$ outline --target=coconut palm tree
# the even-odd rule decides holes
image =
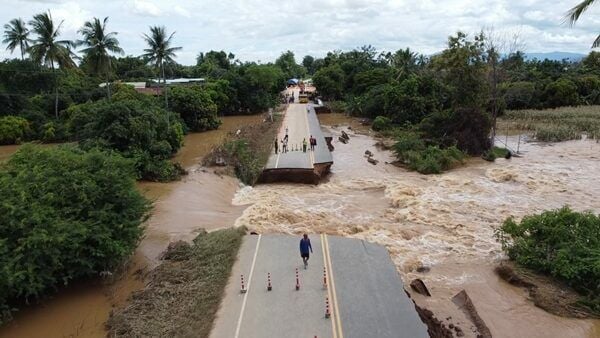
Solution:
[[[150,35],[144,34],[143,37],[149,48],[143,50],[146,53],[141,56],[146,59],[148,63],[154,64],[159,70],[159,82],[162,75],[163,83],[163,89],[165,97],[165,108],[168,108],[168,97],[166,87],[165,67],[165,63],[171,63],[176,56],[175,52],[182,49],[181,47],[171,47],[172,41],[171,41],[175,32],[171,33],[167,39],[166,27],[152,26],[150,28]]]
[[[590,6],[594,4],[595,0],[584,0],[569,10],[566,15],[566,20],[572,27],[580,17]],[[600,47],[600,35],[598,35],[591,47],[592,48]]]
[[[56,25],[52,19],[50,12],[35,15],[29,23],[32,28],[32,32],[36,34],[36,38],[32,40],[32,44],[28,50],[32,60],[50,67],[54,75],[55,85],[55,114],[58,119],[58,83],[56,73],[56,67],[67,68],[76,66],[73,60],[74,55],[71,49],[73,43],[68,40],[57,40],[60,35],[60,31],[63,21]]]
[[[15,18],[8,23],[4,25],[5,30],[3,43],[7,44],[7,50],[14,52],[15,48],[18,46],[20,50],[22,60],[24,60],[24,54],[29,46],[29,36],[30,32],[25,23],[21,18]]]
[[[109,75],[112,68],[110,53],[124,54],[123,49],[119,46],[119,42],[116,37],[117,33],[115,32],[106,33],[106,25],[109,17],[105,17],[102,22],[97,18],[93,18],[93,20],[85,22],[83,27],[78,32],[83,35],[83,39],[76,42],[77,45],[86,47],[80,51],[87,57],[94,73],[100,75],[104,75],[106,80],[107,95],[110,100],[110,94]]]
[[[412,52],[409,48],[403,50],[401,49],[394,53],[388,56],[390,62],[392,66],[396,71],[396,78],[397,82],[401,78],[406,76],[416,71],[418,67],[417,60],[418,62],[418,57],[417,53]]]

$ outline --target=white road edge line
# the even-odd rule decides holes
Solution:
[[[239,338],[240,331],[247,300],[250,289],[253,273],[256,261],[262,235],[258,235],[258,238],[253,259],[247,283],[247,288],[246,286],[247,292],[242,296],[244,297],[238,320],[235,334],[235,338]]]

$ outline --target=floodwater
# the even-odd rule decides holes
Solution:
[[[157,258],[171,240],[191,240],[202,227],[208,230],[232,226],[236,218],[240,216],[245,207],[232,205],[231,201],[239,185],[236,179],[229,177],[220,177],[202,170],[198,163],[213,147],[221,142],[228,132],[237,130],[240,126],[260,121],[262,116],[232,116],[222,118],[223,124],[218,130],[186,135],[184,146],[175,157],[190,173],[180,181],[169,183],[140,182],[138,186],[147,197],[155,201],[152,216],[146,224],[145,235],[126,272],[121,279],[109,285],[98,281],[78,282],[61,291],[41,304],[34,304],[16,313],[14,321],[0,329],[0,337],[106,337],[104,324],[114,306],[122,306],[131,292],[142,288],[144,284],[139,272],[157,264]],[[18,149],[18,146],[0,146],[0,161],[7,158]]]
[[[474,336],[468,320],[451,301],[452,296],[464,288],[495,337],[600,337],[600,321],[567,319],[554,316],[534,306],[523,290],[507,285],[491,271],[502,254],[492,232],[508,215],[517,217],[568,204],[574,209],[600,211],[600,205],[595,198],[600,195],[600,182],[596,179],[600,166],[600,144],[584,140],[545,145],[529,143],[520,145],[524,157],[490,163],[473,158],[464,166],[441,175],[424,176],[387,164],[393,160],[389,152],[376,149],[373,137],[351,133],[350,144],[335,143],[333,172],[328,181],[318,185],[274,184],[240,188],[236,179],[206,173],[196,163],[230,130],[234,130],[241,124],[256,121],[258,117],[228,117],[219,131],[186,136],[186,144],[177,157],[191,173],[181,181],[167,184],[141,183],[140,188],[156,202],[153,215],[147,224],[146,235],[135,255],[128,275],[111,286],[98,286],[91,283],[80,283],[60,292],[51,300],[21,311],[14,322],[0,330],[0,337],[55,337],[72,336],[101,337],[106,335],[103,325],[112,307],[122,305],[130,292],[144,286],[134,271],[157,263],[156,258],[170,240],[192,239],[200,228],[214,229],[234,224],[262,232],[274,232],[294,234],[323,232],[364,239],[387,246],[403,280],[407,283],[414,278],[422,278],[432,294],[431,298],[413,295],[417,303],[432,310],[439,319],[460,325],[468,338]],[[343,117],[333,114],[322,117],[322,122],[333,125],[350,122]],[[379,161],[378,165],[369,164],[363,154],[369,149]],[[343,127],[331,128],[335,141]],[[431,268],[427,273],[416,272],[419,267]],[[0,146],[0,157],[8,153]],[[361,129],[353,121],[353,129]]]
[[[546,145],[528,143],[519,145],[524,157],[490,163],[479,159],[469,159],[466,165],[441,175],[421,175],[385,163],[393,161],[390,152],[378,150],[372,137],[351,133],[349,144],[335,143],[333,173],[328,181],[317,186],[282,184],[273,184],[242,188],[235,196],[234,205],[251,205],[235,223],[263,233],[273,232],[293,234],[322,232],[368,240],[386,246],[406,285],[414,278],[421,278],[434,296],[430,298],[414,295],[415,302],[433,311],[440,320],[460,325],[467,336],[475,336],[470,323],[450,299],[464,288],[495,337],[600,337],[600,321],[561,318],[544,312],[527,299],[524,291],[506,284],[493,273],[494,264],[503,257],[500,246],[494,239],[494,230],[508,216],[518,217],[569,204],[574,210],[591,210],[600,214],[600,182],[597,178],[600,167],[600,144],[590,141],[575,141]],[[369,164],[363,154],[369,149],[380,162],[376,165]],[[331,130],[335,141],[342,130],[338,127]],[[431,271],[424,273],[416,272],[419,267],[428,267]],[[509,145],[516,144],[516,139],[509,138]]]

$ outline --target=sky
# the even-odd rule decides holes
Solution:
[[[78,39],[77,29],[93,17],[109,17],[108,30],[116,32],[126,55],[140,55],[145,47],[142,34],[148,32],[151,25],[165,26],[168,32],[175,32],[173,45],[183,47],[176,60],[183,64],[194,64],[199,51],[222,50],[234,53],[239,60],[267,62],[275,60],[283,51],[292,50],[299,62],[307,54],[320,57],[333,50],[347,50],[370,44],[379,50],[392,51],[408,47],[417,52],[430,55],[445,48],[448,36],[459,30],[471,34],[492,28],[497,35],[509,40],[517,33],[520,38],[522,49],[526,52],[550,52],[557,51],[587,54],[594,39],[600,32],[600,3],[588,10],[573,28],[563,23],[564,13],[581,0],[550,1],[546,0],[298,0],[214,0],[210,1],[187,0],[0,0],[0,23],[3,25],[17,16],[29,21],[34,14],[49,10],[55,20],[63,20],[62,37],[68,39]],[[0,49],[0,60],[11,56],[4,45]],[[15,50],[14,58],[20,53]]]

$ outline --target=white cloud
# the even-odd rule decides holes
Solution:
[[[418,1],[402,0],[311,0],[297,1],[263,0],[244,1],[236,0],[202,1],[141,0],[28,0],[1,0],[0,25],[15,17],[22,17],[28,21],[33,14],[50,9],[55,18],[65,19],[64,38],[76,38],[76,30],[93,16],[102,17],[109,16],[109,30],[118,32],[120,41],[127,54],[140,55],[145,46],[140,36],[152,25],[164,25],[169,32],[176,31],[174,45],[184,47],[177,60],[186,64],[194,63],[197,53],[211,49],[231,51],[243,60],[273,61],[283,50],[293,50],[299,59],[306,54],[321,56],[332,50],[347,49],[369,44],[379,49],[392,50],[408,47],[422,53],[430,54],[437,52],[445,47],[448,36],[459,30],[472,34],[488,26],[504,32],[520,31],[529,52],[561,51],[587,53],[590,45],[600,30],[600,6],[592,7],[572,29],[561,22],[565,12],[575,4],[578,0],[560,0],[549,2],[545,0],[447,0],[443,1],[425,0]],[[0,57],[8,56],[1,47]]]
[[[143,16],[147,16],[158,17],[161,13],[161,11],[157,5],[150,1],[146,0],[133,0],[131,4],[133,13]]]

